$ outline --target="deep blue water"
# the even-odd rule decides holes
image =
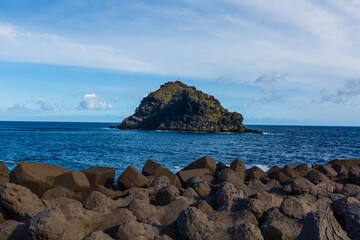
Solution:
[[[205,155],[211,156],[216,160],[228,164],[235,158],[242,159],[248,167],[259,165],[264,168],[279,165],[305,163],[309,165],[314,164],[325,163],[335,158],[360,158],[360,127],[332,127],[272,126],[248,125],[249,128],[264,132],[264,135],[250,134],[218,134],[135,131],[123,131],[108,128],[112,123],[66,123],[44,122],[0,122],[0,160],[6,164],[10,170],[16,166],[18,161],[48,163],[76,170],[97,166],[115,167],[117,176],[130,164],[140,170],[147,159],[151,159],[175,172],[195,160]]]

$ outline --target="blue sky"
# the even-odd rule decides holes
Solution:
[[[0,0],[0,120],[59,121],[87,121],[120,122],[123,118],[132,114],[142,98],[165,82],[180,80],[216,97],[228,110],[243,113],[246,124],[348,125],[360,126],[360,30],[360,2],[356,0],[343,1],[339,0],[316,1],[304,0],[277,0],[171,1],[34,1]]]

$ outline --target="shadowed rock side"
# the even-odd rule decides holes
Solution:
[[[192,132],[221,132],[244,133],[262,133],[257,131],[248,129],[243,125],[243,116],[235,112],[228,112],[228,110],[223,108],[218,100],[212,96],[204,93],[179,81],[166,83],[160,87],[157,91],[151,93],[141,101],[140,106],[136,109],[135,114],[125,119],[118,128],[125,130],[141,129],[146,130],[162,130]]]
[[[216,164],[215,159],[206,156],[193,162],[175,174],[154,161],[148,160],[140,171],[130,166],[123,171],[115,183],[115,168],[98,167],[76,171],[40,163],[21,163],[11,171],[10,177],[6,166],[0,163],[0,174],[3,178],[0,194],[0,239],[75,240],[231,240],[237,239],[252,240],[360,240],[360,188],[359,184],[360,168],[360,159],[340,160],[323,165],[287,165],[282,168],[275,166],[265,172],[256,166],[248,169],[240,159],[236,159],[228,166],[221,163]]]

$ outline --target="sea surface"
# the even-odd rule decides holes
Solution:
[[[140,171],[148,158],[175,172],[197,159],[206,155],[213,157],[218,162],[228,164],[236,158],[243,160],[247,167],[258,166],[265,170],[274,165],[283,166],[287,164],[294,164],[305,163],[309,165],[325,163],[336,158],[360,158],[360,127],[328,127],[294,126],[272,126],[248,125],[247,127],[264,132],[264,135],[252,134],[198,133],[182,133],[158,131],[122,131],[108,128],[115,123],[70,123],[48,122],[0,122],[0,161],[4,162],[10,171],[20,162],[35,162],[52,164],[76,170],[99,166],[115,167],[117,177],[129,165],[136,167]]]

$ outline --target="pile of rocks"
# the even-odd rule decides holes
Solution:
[[[242,160],[236,159],[228,166],[221,163],[216,164],[214,158],[204,157],[194,162],[175,174],[155,162],[148,159],[141,172],[130,166],[121,174],[114,186],[115,168],[98,167],[77,171],[41,163],[21,163],[9,174],[7,167],[0,163],[0,239],[68,239],[72,240],[141,239],[165,240],[170,239],[255,239],[295,239],[299,240],[318,239],[360,239],[360,159],[344,160],[334,160],[325,165],[314,165],[310,168],[306,164],[288,165],[282,168],[275,166],[266,172],[257,167],[246,169]]]

